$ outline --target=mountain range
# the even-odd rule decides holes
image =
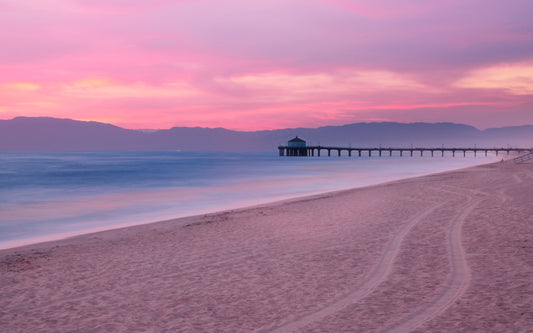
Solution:
[[[134,150],[161,151],[276,151],[277,145],[286,145],[288,140],[297,136],[307,141],[308,145],[365,147],[408,147],[412,145],[418,147],[449,147],[453,146],[460,147],[472,146],[483,147],[533,147],[533,125],[493,128],[481,130],[468,125],[451,123],[407,123],[385,122],[357,123],[339,126],[328,126],[316,128],[297,128],[255,131],[235,131],[222,128],[176,127],[160,130],[131,130],[105,123],[45,117],[18,117],[8,120],[0,120],[0,151],[130,151]]]

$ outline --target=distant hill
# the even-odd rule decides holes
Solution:
[[[410,145],[422,147],[437,146],[453,146],[504,147],[508,146],[533,147],[533,125],[496,128],[481,131],[472,126],[450,123],[397,123],[393,122],[359,123],[340,126],[329,126],[317,128],[299,128],[249,132],[228,130],[223,128],[177,127],[166,130],[148,131],[124,129],[110,124],[43,117],[32,118],[28,117],[19,117],[9,120],[0,120],[0,151],[102,151],[163,150],[202,151],[274,151],[278,145],[285,145],[287,141],[297,135],[313,145],[366,147],[382,145],[382,147],[397,146],[409,147]]]

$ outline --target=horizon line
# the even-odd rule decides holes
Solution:
[[[468,126],[480,131],[492,129],[505,128],[512,127],[533,126],[533,124],[510,125],[506,126],[496,127],[479,128],[473,125],[449,121],[427,122],[422,121],[400,122],[402,121],[384,120],[364,121],[349,123],[334,125],[336,124],[327,124],[316,127],[290,127],[255,130],[245,130],[233,129],[219,126],[217,127],[191,126],[181,126],[175,125],[168,128],[129,128],[120,126],[110,122],[106,122],[95,120],[68,118],[63,118],[48,116],[17,116],[9,119],[0,119],[0,121],[7,121],[14,120],[18,118],[37,119],[45,119],[68,120],[89,123],[97,123],[111,125],[123,129],[145,132],[152,131],[169,130],[173,128],[191,128],[214,129],[221,129],[238,132],[260,132],[281,130],[302,129],[318,129],[328,127],[339,127],[360,124],[386,123],[401,124],[448,124]]]

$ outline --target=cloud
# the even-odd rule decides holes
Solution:
[[[324,2],[336,5],[348,10],[359,15],[375,19],[390,19],[396,17],[414,17],[422,14],[432,8],[438,7],[438,2],[414,0],[407,1],[389,0],[360,1],[356,0],[323,0]]]
[[[4,86],[5,88],[21,91],[34,91],[39,90],[42,88],[39,84],[27,82],[16,82],[12,83],[5,83]]]
[[[474,89],[495,89],[504,90],[514,95],[533,95],[533,62],[527,63],[503,64],[474,70],[470,72],[466,76],[455,83],[455,87]]]
[[[231,90],[236,90],[258,100],[270,100],[276,103],[302,101],[330,100],[348,96],[357,98],[369,93],[373,94],[388,91],[418,91],[424,89],[429,90],[430,88],[414,80],[397,73],[385,71],[377,71],[346,69],[330,73],[295,74],[287,73],[266,73],[252,74],[222,78],[215,78],[215,82]]]
[[[6,0],[1,2],[0,61],[0,107],[11,115],[46,115],[85,119],[96,117],[135,127],[167,127],[180,124],[257,129],[300,124],[320,125],[366,119],[453,120],[460,116],[459,109],[464,108],[482,114],[484,108],[506,112],[531,102],[533,45],[532,2],[528,0],[480,0],[408,1],[386,0],[290,0],[253,1],[245,0],[153,0],[42,0],[26,1]],[[494,112],[487,112],[495,124],[502,121]],[[467,118],[473,123],[482,121],[474,116]]]
[[[177,82],[168,83],[162,86],[148,85],[142,82],[123,83],[117,82],[104,78],[86,78],[68,84],[63,87],[63,92],[66,96],[94,99],[110,99],[133,98],[151,98],[155,100],[159,98],[176,98],[194,95],[198,92],[186,83]]]

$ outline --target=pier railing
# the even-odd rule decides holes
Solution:
[[[390,147],[386,148],[382,147],[367,148],[349,147],[321,146],[291,147],[287,146],[278,146],[279,156],[321,156],[321,152],[327,152],[327,156],[331,156],[331,152],[337,152],[337,156],[341,156],[342,152],[346,152],[350,157],[355,152],[359,157],[366,153],[365,156],[383,156],[392,156],[395,151],[402,157],[405,153],[411,156],[417,155],[422,156],[429,153],[433,157],[437,153],[444,157],[445,152],[450,152],[454,158],[456,154],[461,154],[465,157],[468,152],[472,152],[475,157],[479,153],[483,154],[487,156],[489,152],[494,152],[497,156],[501,153],[506,153],[508,156],[511,152],[518,153],[533,153],[533,148],[479,148],[475,147],[455,148],[426,148],[422,147],[414,148],[396,148]]]
[[[512,160],[516,163],[522,163],[531,160],[533,160],[533,151],[528,153],[517,157]]]

